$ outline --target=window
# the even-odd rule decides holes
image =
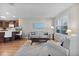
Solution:
[[[63,16],[59,18],[58,18],[56,27],[56,31],[57,33],[68,34],[66,32],[68,27],[68,23],[69,17],[67,16]]]

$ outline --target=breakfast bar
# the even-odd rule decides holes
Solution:
[[[16,35],[17,37],[19,33],[20,35],[21,28],[19,28],[19,21],[17,20],[7,20],[9,21],[4,20],[0,20],[0,44],[2,42],[11,41],[16,39]]]
[[[14,40],[16,35],[16,31],[0,31],[0,42],[5,42],[9,40]]]

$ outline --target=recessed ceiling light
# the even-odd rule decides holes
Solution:
[[[7,16],[9,13],[10,12],[6,12]]]
[[[15,17],[14,15],[13,17]]]
[[[0,16],[2,18],[7,18],[4,16]]]

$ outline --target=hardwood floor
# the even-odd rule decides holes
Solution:
[[[17,51],[18,51],[21,46],[27,43],[27,39],[21,39],[22,40],[9,41],[11,42],[4,43],[0,43],[0,56],[11,56],[15,55]]]

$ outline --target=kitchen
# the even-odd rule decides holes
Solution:
[[[19,20],[6,20],[8,21],[4,20],[0,20],[0,42],[3,42],[15,40],[16,36],[22,36],[18,34],[20,34],[21,27],[20,29],[19,25]]]

